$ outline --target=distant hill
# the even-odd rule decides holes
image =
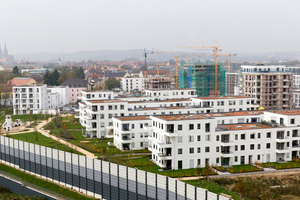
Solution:
[[[144,60],[143,53],[144,55],[144,49],[133,49],[131,50],[109,50],[87,51],[81,51],[66,53],[64,57],[65,61],[72,61],[79,62],[83,60],[87,61],[88,59],[95,60],[109,60],[114,61],[128,59],[130,60],[134,58],[140,60]],[[287,61],[296,60],[300,60],[300,52],[271,52],[269,53],[254,54],[248,53],[237,53],[237,56],[230,59],[233,61],[241,61],[258,62]],[[14,56],[18,61],[25,57],[27,60],[28,56],[32,61],[37,61],[56,62],[59,57],[63,60],[63,54],[39,53],[31,53],[27,54],[14,54]],[[177,53],[173,52],[174,53],[153,54],[149,54],[148,58],[152,57],[153,62],[156,61],[167,61],[172,59],[175,60],[174,55]],[[201,57],[201,62],[208,61],[213,61],[213,57]],[[219,58],[222,62],[227,59],[227,56],[223,56]],[[188,54],[196,54],[190,52],[188,53],[182,52],[178,52],[179,55]],[[198,60],[194,57],[194,61]],[[179,58],[180,60],[185,58]],[[147,61],[150,62],[150,59]]]

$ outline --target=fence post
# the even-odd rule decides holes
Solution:
[[[146,200],[148,199],[147,188],[147,171],[145,171],[145,192]]]
[[[79,186],[78,189],[79,187],[79,193],[80,191],[80,157],[78,153],[78,176],[79,184],[78,182]]]
[[[36,176],[36,145],[34,143],[34,164],[35,168],[34,166],[35,170],[34,168],[35,174]]]
[[[205,190],[205,200],[208,200],[208,190]]]
[[[101,196],[103,199],[103,163],[102,162],[104,161],[101,160]]]
[[[88,187],[88,183],[87,170],[87,156],[85,156],[85,169],[86,183],[86,193],[87,195]]]
[[[20,159],[21,161],[20,156],[20,148],[19,144],[20,140],[16,140],[18,141],[18,156],[19,160],[18,165],[19,163],[19,170],[20,168]],[[0,149],[1,151],[1,146]],[[1,143],[1,142],[0,141],[0,143]]]
[[[31,159],[30,152],[30,143],[26,143],[28,144],[28,148],[29,160],[29,172],[31,172],[31,161],[30,157]]]
[[[48,178],[48,164],[47,159],[48,161],[47,147],[45,147],[45,155],[46,163],[45,161],[46,165],[46,181]]]
[[[15,168],[15,143],[13,139],[13,162]]]
[[[24,166],[23,164],[24,168],[24,172],[25,170],[25,142],[23,140],[23,162]]]
[[[219,200],[219,194],[217,194],[217,200]]]
[[[52,167],[52,181],[54,181],[54,174],[53,161],[53,150],[51,147],[51,155],[52,163],[51,161]]]
[[[59,151],[57,148],[57,154],[58,168],[58,183],[59,185],[61,180],[60,175],[60,162]]]
[[[0,158],[2,161],[2,143],[1,142],[2,136],[0,134]]]
[[[66,173],[67,175],[66,168],[66,153],[64,150],[64,166],[65,180],[65,187],[67,184],[67,180]]]
[[[72,188],[73,190],[73,184],[74,186],[73,182],[73,178],[74,174],[73,173],[73,154],[71,154],[71,180]]]
[[[5,142],[6,138],[4,138],[4,162],[6,165],[6,140]]]
[[[109,161],[109,199],[111,200],[111,164]]]
[[[126,186],[127,196],[127,200],[129,200],[129,194],[128,181],[128,167],[126,167]]]
[[[41,146],[39,146],[39,150],[40,160],[40,174],[39,172],[41,178],[42,174],[42,168],[41,155]]]
[[[197,187],[195,185],[195,200],[197,200]]]
[[[177,200],[177,180],[175,180],[175,200]]]
[[[185,200],[187,200],[187,183],[185,183],[185,190],[184,188],[185,192]]]
[[[138,200],[138,184],[137,171],[137,167],[135,170],[135,174],[136,188],[136,200]]]
[[[93,161],[93,188],[94,198],[95,196],[95,173],[94,160],[96,159],[92,159]]]
[[[118,184],[117,182],[118,192],[118,199],[120,199],[120,191],[119,178],[119,163],[117,166],[117,180]]]
[[[169,196],[168,187],[169,189],[168,184],[168,177],[166,175],[166,200],[170,199],[169,198]]]
[[[155,174],[155,191],[156,199],[158,199],[157,188],[157,174]]]
[[[11,166],[11,162],[10,149],[10,138],[8,138],[8,158],[9,166]]]

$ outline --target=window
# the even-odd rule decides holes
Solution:
[[[219,147],[216,147],[216,152],[219,152]]]
[[[235,145],[235,151],[238,151],[238,145]]]
[[[113,118],[112,117],[112,114],[109,114],[109,119]]]
[[[238,162],[238,156],[235,156],[235,162]]]
[[[110,109],[108,110],[112,110],[112,106],[107,107]]]
[[[257,155],[257,160],[260,160],[260,154]]]
[[[104,119],[104,114],[100,114],[100,119]]]
[[[199,134],[197,137],[197,141],[201,141],[201,136]]]
[[[201,148],[199,146],[197,149],[197,153],[201,153]]]
[[[194,142],[194,136],[189,136],[189,142]]]
[[[104,110],[104,106],[100,106],[100,110]]]
[[[182,143],[183,139],[182,141],[182,136],[179,136],[178,139],[178,143]]]
[[[182,148],[179,148],[178,150],[178,154],[182,154],[183,151]]]
[[[290,124],[295,124],[295,119],[290,119]]]
[[[216,163],[219,163],[219,158],[216,158]]]
[[[238,134],[235,134],[235,140],[238,140]]]
[[[197,125],[197,129],[201,129],[201,124],[199,122]]]
[[[271,138],[271,132],[267,132],[266,136],[267,138]]]
[[[205,141],[210,141],[210,135],[205,135]]]
[[[140,138],[143,138],[143,133],[140,133]]]
[[[201,159],[197,159],[197,165],[200,166],[201,164]]]
[[[216,141],[219,141],[219,135],[216,136]]]
[[[271,144],[269,143],[267,143],[266,146],[267,149],[270,149]]]
[[[182,169],[182,161],[178,161],[178,169]]]
[[[256,137],[260,138],[261,137],[261,133],[258,133],[258,136]]]
[[[241,140],[244,140],[245,138],[245,134],[241,134]]]
[[[245,150],[245,145],[241,145],[241,150]]]
[[[206,153],[210,152],[210,147],[205,147],[205,151]]]
[[[131,128],[134,129],[134,124],[131,124]]]
[[[251,144],[250,146],[250,150],[254,150],[254,144]]]
[[[260,144],[258,144],[257,147],[257,149],[260,149]]]
[[[189,153],[192,154],[194,153],[194,148],[192,147],[193,148],[189,148]]]
[[[143,123],[141,123],[140,126],[140,128],[143,128]]]
[[[205,123],[205,132],[210,132],[210,123]]]
[[[135,134],[133,132],[132,134],[132,138],[135,138]]]
[[[140,147],[143,147],[143,142],[140,142]]]
[[[103,127],[104,127],[104,122],[101,122],[100,126]]]
[[[189,130],[194,130],[194,124],[189,124]]]
[[[250,134],[250,139],[255,139],[255,133],[251,133],[253,134]]]
[[[182,125],[180,125],[182,124],[178,125],[178,130],[182,130]]]
[[[124,105],[120,105],[120,109],[123,110],[124,109]]]

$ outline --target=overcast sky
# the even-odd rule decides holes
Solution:
[[[163,50],[179,50],[179,46],[200,45],[202,40],[205,45],[211,45],[218,41],[224,52],[236,53],[241,52],[255,53],[289,51],[299,51],[300,43],[299,35],[300,31],[300,0],[189,0],[47,0],[7,0],[0,3],[0,41],[2,49],[6,40],[9,53],[33,53],[37,52],[58,53],[88,50],[118,50],[152,48]]]

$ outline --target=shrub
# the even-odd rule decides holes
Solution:
[[[66,130],[61,130],[59,134],[62,135],[60,136],[68,140],[73,139],[74,139],[74,136],[71,134]]]

